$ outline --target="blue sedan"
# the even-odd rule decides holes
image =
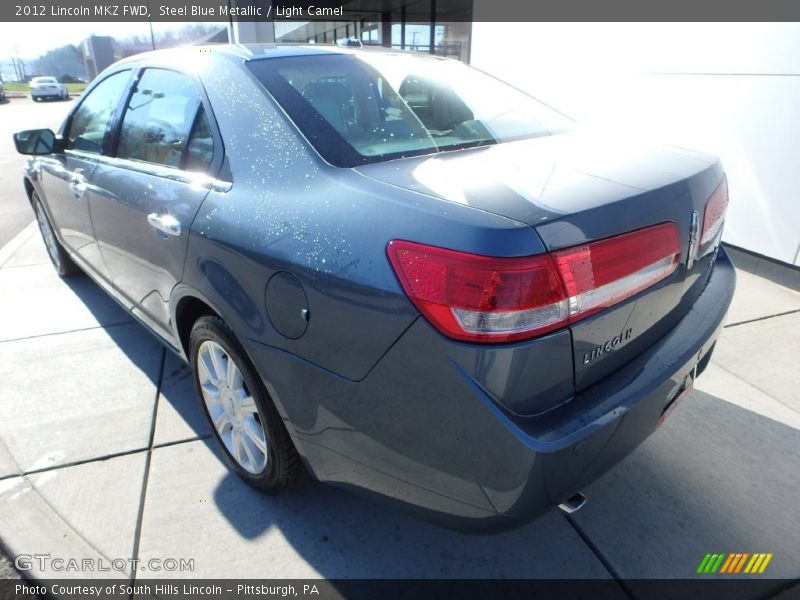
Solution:
[[[553,109],[500,81],[452,60],[393,52],[318,46],[253,45],[159,51],[117,62],[95,79],[57,132],[41,129],[15,134],[17,150],[30,156],[22,179],[55,269],[64,277],[85,273],[192,367],[197,394],[231,469],[255,488],[275,494],[310,477],[383,497],[440,523],[461,528],[499,529],[522,523],[552,504],[580,505],[579,490],[645,441],[685,396],[708,363],[734,290],[735,273],[720,241],[728,197],[725,175],[717,158],[683,149],[649,147],[590,134]]]

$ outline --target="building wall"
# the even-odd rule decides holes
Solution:
[[[472,27],[471,64],[511,82],[584,123],[613,132],[628,129],[658,141],[710,152],[721,157],[728,174],[731,201],[723,239],[730,243],[790,264],[800,264],[800,24],[785,24],[549,23],[499,23],[475,22]],[[476,0],[476,21],[480,16],[481,5],[489,0]]]
[[[89,82],[93,79],[101,72],[115,61],[113,50],[113,39],[108,36],[95,36],[93,35],[83,41],[81,48]]]

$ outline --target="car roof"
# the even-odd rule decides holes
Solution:
[[[134,55],[119,61],[114,65],[128,65],[153,61],[182,63],[186,60],[187,54],[194,52],[200,52],[209,54],[215,57],[235,61],[254,61],[295,56],[305,56],[335,54],[346,55],[367,52],[374,52],[394,54],[409,54],[423,58],[442,59],[430,55],[376,46],[366,47],[343,47],[331,44],[300,44],[261,43],[257,44],[219,44],[200,46],[186,46],[178,48],[152,51]]]

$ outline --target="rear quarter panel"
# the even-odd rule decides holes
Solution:
[[[393,239],[407,239],[469,251],[500,255],[534,254],[544,249],[532,228],[505,218],[375,182],[349,169],[333,168],[321,160],[243,66],[226,60],[211,64],[201,76],[222,134],[233,182],[231,192],[210,192],[193,225],[181,294],[193,289],[209,299],[239,335],[251,341],[284,350],[348,379],[360,381],[416,318],[417,312],[402,292],[386,257],[386,245]],[[289,271],[302,283],[310,313],[307,331],[298,339],[288,339],[275,330],[265,308],[265,288],[271,277],[279,271]],[[299,315],[304,306],[291,307]]]

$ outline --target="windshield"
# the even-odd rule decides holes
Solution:
[[[562,115],[507,84],[455,61],[385,53],[356,53],[289,57],[252,61],[247,65],[323,157],[336,166],[349,167],[397,158],[551,135],[569,129],[572,122]]]
[[[33,78],[32,81],[33,84],[41,84],[56,83],[56,82],[55,78],[49,77],[40,77],[38,78]]]

